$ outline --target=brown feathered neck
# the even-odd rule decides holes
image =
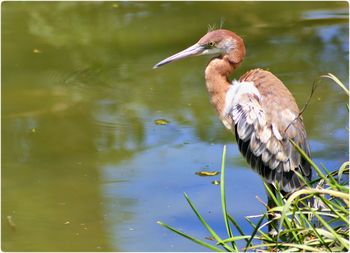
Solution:
[[[238,36],[234,34],[237,37],[234,37],[234,48],[226,54],[222,56],[214,58],[210,61],[206,68],[205,73],[206,84],[210,97],[211,102],[220,116],[223,117],[223,111],[225,103],[225,99],[226,93],[229,88],[231,84],[230,80],[228,78],[231,73],[237,68],[239,67],[245,56],[246,50],[242,39]]]

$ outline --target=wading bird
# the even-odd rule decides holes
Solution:
[[[234,132],[240,151],[254,170],[259,173],[271,189],[275,191],[273,185],[278,184],[283,195],[290,193],[303,186],[303,182],[294,171],[300,173],[307,180],[311,180],[312,171],[310,165],[294,148],[288,139],[292,140],[310,156],[310,150],[307,142],[305,129],[299,109],[292,94],[278,78],[270,72],[262,69],[252,69],[239,78],[239,82],[235,80],[231,83],[227,78],[242,62],[246,53],[245,45],[241,37],[228,30],[221,29],[208,32],[198,42],[186,49],[165,59],[154,66],[156,68],[168,63],[190,56],[207,55],[214,55],[205,69],[205,80],[211,103],[215,108],[221,120],[226,127]],[[272,200],[269,196],[269,207],[273,206]]]

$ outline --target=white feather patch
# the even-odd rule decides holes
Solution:
[[[278,129],[277,128],[277,127],[273,122],[272,127],[273,133],[275,137],[279,140],[282,140],[282,137]]]
[[[241,96],[244,94],[251,94],[256,95],[260,100],[260,94],[253,82],[241,82],[234,80],[226,95],[225,101],[225,105],[224,114],[225,115],[229,114],[232,109],[237,105],[239,101]]]

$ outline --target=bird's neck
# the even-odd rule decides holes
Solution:
[[[209,63],[205,71],[205,76],[207,89],[209,93],[211,103],[215,108],[220,117],[224,117],[223,113],[225,105],[225,99],[227,91],[230,87],[231,84],[228,78],[231,73],[238,67],[240,63],[234,63],[226,56],[219,58],[213,58]]]

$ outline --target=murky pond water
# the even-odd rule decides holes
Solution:
[[[259,177],[251,171],[239,154],[232,134],[225,130],[208,101],[203,74],[208,58],[192,58],[153,71],[152,66],[162,59],[196,42],[207,30],[209,25],[218,24],[224,19],[223,27],[234,31],[242,36],[246,42],[247,56],[241,67],[233,76],[237,78],[248,69],[259,67],[271,70],[289,87],[301,108],[309,96],[313,81],[323,74],[331,72],[348,84],[348,6],[346,2],[216,2],[59,2],[53,3],[31,2],[3,2],[2,7],[2,181],[2,250],[9,251],[195,251],[204,249],[171,233],[155,222],[161,220],[199,238],[208,236],[191,211],[183,196],[183,192],[187,193],[215,230],[224,235],[225,230],[220,207],[219,187],[210,183],[219,177],[200,177],[194,174],[200,170],[219,170],[223,144],[228,144],[227,169],[227,194],[229,212],[249,231],[243,216],[256,214],[265,209],[254,196],[265,198],[263,185]],[[314,159],[332,170],[348,159],[348,113],[346,107],[347,98],[332,81],[323,80],[304,114],[304,119]],[[170,123],[166,125],[154,124],[156,119],[167,119]]]

